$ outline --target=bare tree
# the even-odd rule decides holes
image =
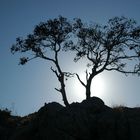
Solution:
[[[86,99],[90,98],[91,94],[90,88],[91,88],[92,79],[97,75],[103,72],[104,71],[117,71],[126,75],[131,74],[140,75],[140,26],[137,26],[135,20],[126,18],[124,17],[116,17],[109,20],[106,26],[101,26],[97,24],[87,25],[89,24],[85,24],[80,20],[82,19],[76,19],[74,24],[73,25],[73,29],[76,36],[75,37],[76,42],[70,41],[66,43],[65,48],[76,52],[76,56],[74,60],[76,62],[82,58],[86,58],[87,59],[89,63],[87,65],[88,69],[86,72],[86,82],[82,81],[79,75],[77,74],[76,74],[78,79],[83,86],[85,87],[86,91]]]
[[[32,34],[29,34],[26,39],[18,38],[17,37],[16,43],[11,47],[11,51],[14,55],[15,52],[25,53],[29,56],[20,58],[20,64],[23,65],[27,62],[36,58],[40,58],[51,62],[55,67],[56,68],[51,67],[51,69],[55,74],[56,75],[58,80],[60,83],[60,89],[55,88],[57,91],[61,93],[64,103],[67,107],[69,105],[66,94],[65,85],[65,76],[70,76],[70,73],[66,72],[63,71],[60,65],[59,60],[59,55],[63,48],[63,44],[66,43],[64,42],[70,38],[70,34],[72,31],[72,27],[70,23],[68,22],[66,18],[59,16],[59,18],[56,18],[52,20],[48,20],[47,22],[41,22],[40,24],[36,26]]]

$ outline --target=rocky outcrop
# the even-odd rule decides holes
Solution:
[[[125,107],[119,107],[113,109],[105,105],[103,101],[96,97],[92,98],[84,101],[80,103],[72,103],[69,107],[65,107],[55,102],[44,105],[37,113],[28,116],[23,119],[21,119],[14,131],[7,140],[140,140],[140,108],[133,108],[133,109]],[[27,123],[20,123],[25,122]]]
[[[16,117],[15,115],[15,117],[10,115],[10,111],[7,109],[3,110],[0,110],[0,140],[8,140],[11,135],[13,134],[15,129],[16,129],[17,125],[17,123],[20,119],[20,117]]]

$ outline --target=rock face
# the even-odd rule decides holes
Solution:
[[[36,113],[23,119],[21,119],[20,123],[18,122],[19,126],[18,124],[13,131],[6,140],[140,140],[140,108],[135,108],[131,109],[131,108],[120,107],[113,109],[106,106],[102,100],[96,97],[84,101],[80,103],[72,103],[69,107],[65,107],[55,102],[47,104],[43,107]]]

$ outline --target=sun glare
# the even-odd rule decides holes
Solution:
[[[104,79],[102,75],[98,75],[94,77],[92,81],[91,88],[91,96],[96,96],[100,98],[102,98],[104,96],[105,88],[105,84]],[[75,92],[79,99],[80,100],[82,100],[86,98],[85,93],[85,89],[78,80],[79,79],[76,79],[73,86],[75,87],[73,87],[75,91]],[[85,73],[80,73],[79,75],[81,79],[81,80],[85,82]]]
[[[97,96],[101,98],[104,96],[105,88],[105,83],[104,79],[102,75],[98,75],[94,77],[92,82],[91,89],[91,93],[92,95],[90,96]]]

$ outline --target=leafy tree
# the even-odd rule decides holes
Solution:
[[[82,19],[76,19],[74,24],[73,25],[73,29],[76,36],[75,37],[76,42],[70,41],[66,43],[65,48],[76,52],[76,56],[74,60],[76,62],[82,58],[86,58],[89,62],[87,66],[89,70],[86,71],[86,82],[82,81],[79,75],[77,74],[76,74],[78,79],[82,85],[86,88],[86,99],[90,98],[91,94],[90,87],[91,87],[92,79],[97,75],[103,72],[104,71],[116,71],[127,75],[130,74],[140,75],[140,26],[137,26],[135,20],[126,18],[124,17],[116,17],[109,20],[106,26],[101,26],[97,24],[87,25],[89,24],[85,24],[80,20]]]
[[[66,43],[64,42],[70,38],[70,34],[72,31],[72,27],[70,23],[68,22],[66,18],[59,16],[59,17],[52,20],[51,19],[46,22],[42,22],[38,25],[35,28],[32,34],[29,34],[26,39],[23,39],[19,37],[16,39],[16,43],[11,47],[11,51],[14,55],[15,52],[26,53],[28,57],[24,57],[20,58],[20,64],[23,65],[27,63],[27,62],[36,58],[40,58],[51,62],[55,67],[56,68],[52,68],[51,66],[51,69],[55,74],[56,75],[61,87],[60,89],[55,88],[57,91],[61,93],[64,103],[67,107],[69,105],[66,94],[65,85],[65,77],[68,76],[66,77],[70,76],[70,73],[66,72],[63,71],[60,65],[59,60],[59,55],[63,48],[63,44]]]

